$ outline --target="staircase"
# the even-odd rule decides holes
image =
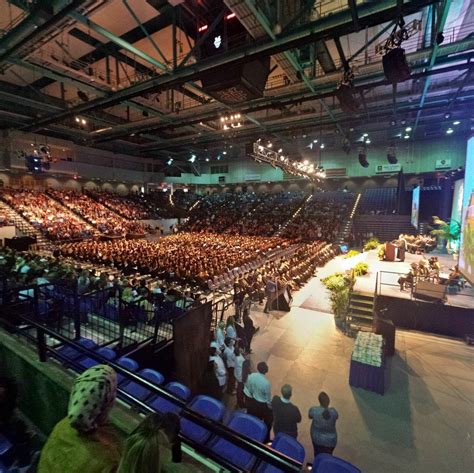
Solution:
[[[353,331],[355,331],[371,329],[373,321],[374,303],[374,296],[369,294],[361,294],[363,293],[352,292],[350,297],[347,321],[348,327]]]
[[[352,229],[354,216],[356,212],[361,198],[361,194],[358,194],[354,202],[354,204],[349,217],[342,223],[342,227],[334,244],[341,245],[347,243]]]
[[[274,235],[275,236],[281,236],[284,232],[289,224],[295,219],[306,205],[313,199],[313,195],[312,194],[308,196],[293,214],[278,230]]]
[[[49,242],[41,232],[35,228],[24,218],[5,202],[0,199],[0,213],[4,213],[8,218],[20,232],[26,236],[37,238],[36,239],[38,249],[45,249],[49,246]]]

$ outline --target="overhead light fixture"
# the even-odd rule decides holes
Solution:
[[[313,143],[318,143],[318,141],[319,140],[315,139],[314,138]]]
[[[321,143],[320,148],[320,149],[324,149],[325,147],[324,143]]]
[[[210,160],[207,156],[205,159],[206,162],[209,162]]]
[[[83,118],[82,120],[81,118],[81,124],[84,125],[88,122]]]
[[[207,30],[208,29],[208,25],[204,25],[198,28],[198,32],[202,32]]]
[[[194,163],[196,159],[196,155],[194,154],[192,154],[188,161],[192,163]]]
[[[168,166],[172,165],[173,161],[173,158],[169,158],[168,162],[167,160],[167,164]]]
[[[409,134],[405,134],[404,137],[405,141],[406,140],[410,138],[410,135]]]
[[[281,153],[283,151],[281,147],[278,151],[278,153]]]
[[[371,141],[368,137],[365,141],[366,144],[370,144],[371,142]]]
[[[235,13],[231,13],[229,14],[224,18],[227,20],[228,20],[232,19],[236,17],[236,14]]]
[[[268,148],[272,148],[273,144],[270,142],[268,142],[267,146]]]
[[[362,136],[365,138],[368,137],[368,133],[364,133]]]
[[[411,132],[412,131],[412,127],[409,126],[405,128],[405,132]]]
[[[453,125],[456,126],[460,124],[461,122],[459,120],[455,120],[454,122],[453,120]]]
[[[78,123],[80,123],[80,118],[79,117],[75,117],[75,121]]]
[[[446,131],[446,134],[451,134],[455,131],[451,128],[448,128]]]
[[[450,119],[452,115],[451,114],[450,112],[446,112],[444,115],[445,120],[446,119]]]
[[[223,151],[222,155],[223,153],[223,155],[227,155],[227,151]]]

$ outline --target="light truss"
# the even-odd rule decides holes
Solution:
[[[280,169],[284,172],[291,175],[311,180],[313,182],[318,183],[327,176],[323,167],[315,165],[306,160],[302,162],[297,160],[294,160],[284,155],[281,149],[276,151],[270,148],[271,144],[267,145],[267,147],[263,145],[261,139],[260,139],[253,143],[253,152],[250,156],[257,162],[264,162],[270,164],[272,167]]]

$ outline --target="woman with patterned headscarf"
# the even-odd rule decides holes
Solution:
[[[98,365],[85,371],[75,381],[69,401],[68,415],[55,426],[42,451],[37,473],[111,473],[116,471],[121,455],[121,445],[119,437],[107,425],[108,414],[115,401],[117,386],[117,379],[115,371],[111,367],[104,365]]]

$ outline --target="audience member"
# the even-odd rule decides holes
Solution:
[[[281,396],[274,396],[272,400],[273,422],[273,430],[276,435],[281,432],[296,438],[298,433],[297,424],[301,422],[302,418],[299,409],[293,404],[290,401],[292,394],[292,387],[288,384],[284,384],[281,389]]]
[[[325,392],[321,392],[318,397],[320,405],[318,406],[311,407],[307,416],[312,420],[311,427],[311,435],[314,451],[314,457],[321,453],[325,453],[332,454],[337,442],[336,422],[338,418],[338,414],[335,408],[329,407],[330,403],[329,397]]]
[[[121,457],[121,443],[118,437],[107,425],[108,414],[115,401],[117,386],[117,379],[115,371],[111,367],[104,365],[98,365],[80,374],[74,384],[69,402],[67,417],[60,421],[56,426],[49,437],[42,451],[38,468],[38,473],[103,473],[116,471]]]

